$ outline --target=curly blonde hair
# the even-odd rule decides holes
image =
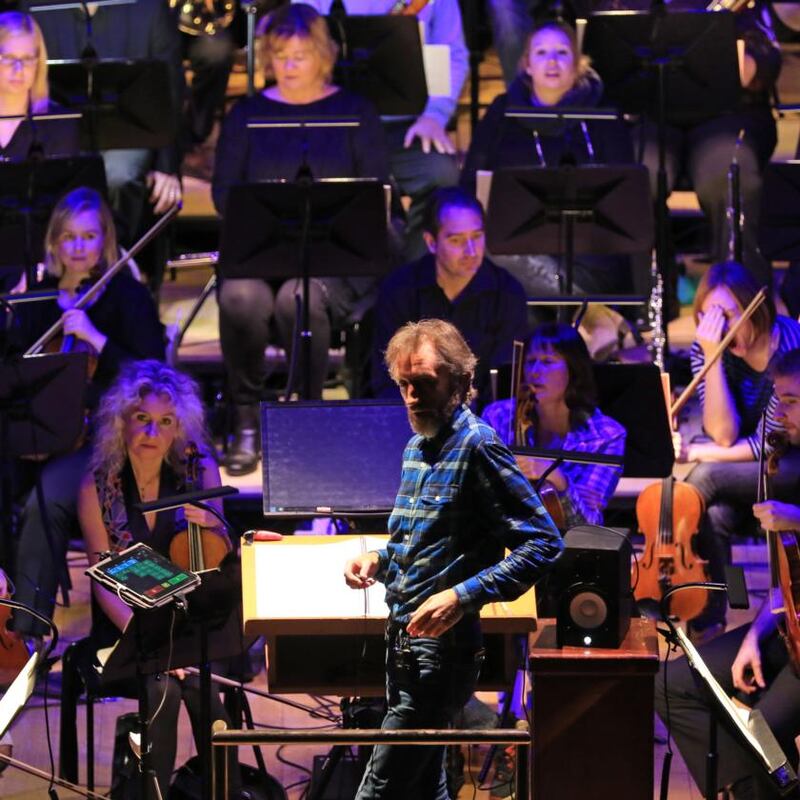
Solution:
[[[47,52],[43,36],[40,28],[34,18],[29,14],[17,11],[0,12],[0,45],[11,35],[24,35],[33,36],[36,42],[37,58],[35,76],[30,94],[31,104],[31,112],[36,113],[43,113],[47,111],[49,106],[49,94]]]
[[[127,419],[141,401],[152,394],[165,398],[175,407],[177,433],[171,447],[166,456],[167,462],[179,476],[184,472],[184,451],[187,442],[194,441],[202,453],[212,452],[205,426],[204,411],[197,383],[190,377],[155,359],[128,363],[123,367],[115,381],[103,397],[95,418],[94,444],[89,470],[105,474],[107,480],[114,480],[121,472],[127,457],[124,428]]]

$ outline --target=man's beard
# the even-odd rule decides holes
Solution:
[[[453,395],[444,407],[436,409],[426,410],[422,415],[416,415],[409,408],[407,411],[409,422],[411,427],[414,432],[428,439],[436,437],[444,426],[449,422],[456,407],[459,407],[461,401],[457,395]]]

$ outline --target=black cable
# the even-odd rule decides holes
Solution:
[[[307,774],[311,778],[313,774],[311,770],[304,766],[283,757],[281,752],[290,745],[280,745],[276,751],[276,759],[281,763],[287,766],[289,766]]]

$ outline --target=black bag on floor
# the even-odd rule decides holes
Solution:
[[[287,800],[287,795],[282,785],[271,775],[246,764],[240,764],[242,787],[239,797],[243,800]],[[168,800],[201,800],[201,779],[199,758],[195,755],[185,763],[176,773],[169,791]]]

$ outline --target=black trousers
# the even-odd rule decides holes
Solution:
[[[698,685],[685,657],[666,664],[667,686],[664,690],[664,666],[656,680],[655,702],[657,713],[671,729],[675,741],[696,783],[701,790],[705,790],[705,764],[708,742],[710,704],[705,689]],[[763,643],[761,649],[763,672],[767,687],[747,702],[759,709],[793,766],[797,766],[797,749],[793,739],[800,731],[800,682],[789,667],[785,646],[776,633]],[[760,763],[724,724],[718,724],[717,732],[718,768],[718,790],[753,775],[753,785],[748,788],[749,794],[738,793],[734,787],[734,796],[739,800],[747,797],[761,800],[780,797]],[[749,626],[741,626],[699,649],[701,657],[726,693],[734,695],[731,666]]]

